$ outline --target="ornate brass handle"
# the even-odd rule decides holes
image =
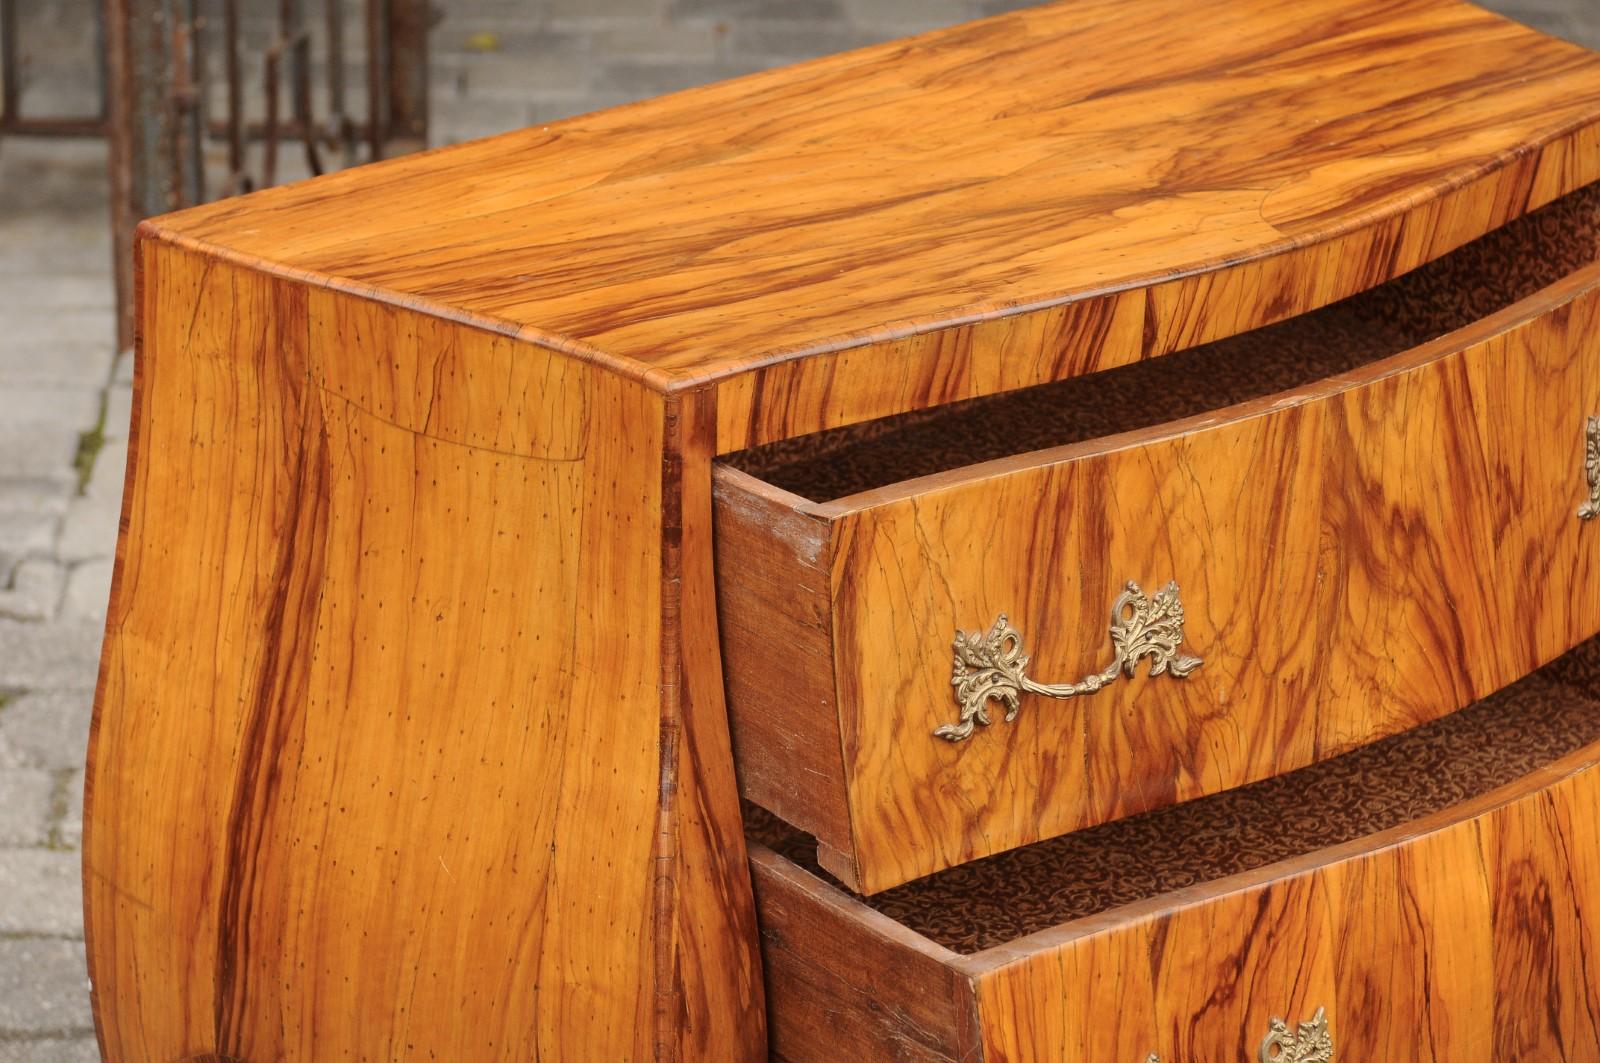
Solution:
[[[1578,508],[1577,515],[1581,520],[1590,521],[1600,516],[1600,416],[1589,416],[1586,427],[1585,469],[1589,490],[1589,499]]]
[[[1333,1063],[1333,1044],[1323,1008],[1319,1007],[1311,1020],[1299,1024],[1297,1029],[1292,1033],[1283,1019],[1274,1017],[1269,1024],[1269,1030],[1258,1048],[1258,1063]],[[1159,1054],[1151,1053],[1144,1063],[1162,1063]]]
[[[954,743],[970,737],[976,725],[989,725],[988,702],[994,699],[1005,706],[1005,720],[1010,723],[1019,712],[1021,694],[1025,692],[1061,700],[1098,691],[1124,672],[1131,677],[1140,658],[1151,657],[1150,676],[1168,673],[1180,679],[1202,664],[1202,659],[1182,654],[1184,614],[1177,583],[1172,581],[1150,598],[1131,580],[1111,608],[1110,633],[1116,656],[1106,668],[1075,683],[1049,685],[1036,683],[1025,674],[1030,658],[1023,652],[1022,637],[1002,613],[987,634],[956,632],[952,683],[960,710],[958,722],[938,727],[933,735]]]

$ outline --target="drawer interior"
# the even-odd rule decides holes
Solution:
[[[976,463],[1111,436],[1222,409],[1328,379],[1403,352],[1498,312],[1600,259],[1600,185],[1590,185],[1395,280],[1308,314],[1172,355],[1046,385],[812,434],[729,455],[725,463],[800,497],[819,503]]]
[[[1522,680],[1445,718],[1315,765],[1240,788],[987,857],[857,900],[920,935],[958,954],[974,954],[1073,921],[1396,828],[1506,786],[1600,739],[1600,637],[1588,641]],[[816,841],[748,802],[745,828],[750,839],[838,887],[816,863]]]

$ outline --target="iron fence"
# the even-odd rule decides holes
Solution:
[[[311,175],[416,149],[426,142],[428,105],[427,35],[431,19],[426,0],[106,0],[90,5],[99,83],[98,113],[72,116],[38,116],[25,110],[22,0],[0,0],[0,135],[108,136],[119,306],[129,306],[133,227],[144,217],[278,183],[287,171],[285,151],[299,150],[295,173]],[[124,312],[121,341],[131,342],[130,321]]]

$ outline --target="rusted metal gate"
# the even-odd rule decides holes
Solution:
[[[288,169],[285,151],[299,151],[295,172],[313,174],[412,150],[427,141],[427,33],[431,20],[426,0],[103,0],[103,6],[90,5],[103,62],[98,115],[31,117],[23,110],[20,0],[0,0],[0,135],[107,135],[110,140],[110,169],[119,307],[130,305],[132,231],[141,218],[276,183]],[[123,312],[120,341],[131,342],[131,321]]]
[[[104,134],[106,126],[104,106],[104,70],[95,71],[99,79],[101,106],[93,115],[72,116],[52,115],[38,116],[26,114],[22,109],[22,46],[20,42],[20,0],[0,0],[0,135],[73,136],[98,136]],[[95,54],[103,55],[104,30],[102,12],[97,8],[91,8],[94,24],[91,31],[96,41]]]

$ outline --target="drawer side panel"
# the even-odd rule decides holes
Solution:
[[[761,924],[762,953],[766,975],[772,1057],[790,1063],[834,1063],[842,1059],[890,1059],[905,1063],[982,1063],[975,1041],[976,1013],[972,981],[949,965],[954,956],[829,888],[782,857],[755,845],[751,848],[752,872]]]
[[[1600,797],[1592,745],[1575,759],[1588,762],[1562,779],[1542,771],[1518,787],[1524,795],[1470,817],[1402,836],[1298,873],[1291,864],[1278,878],[1217,898],[1130,920],[1104,919],[1105,929],[1057,939],[1042,934],[989,955],[992,965],[977,978],[985,1058],[1091,1063],[1157,1054],[1166,1063],[1253,1058],[1274,1017],[1293,1026],[1324,1008],[1337,1059],[1403,1059],[1420,1063],[1500,1063],[1507,1060],[1600,1058],[1600,989],[1593,976],[1600,940],[1600,829],[1590,812]]]
[[[835,852],[850,853],[850,830],[838,734],[827,561],[829,527],[789,505],[771,488],[736,470],[719,467],[714,474],[713,501],[717,593],[723,661],[733,745],[742,795],[811,834]]]

